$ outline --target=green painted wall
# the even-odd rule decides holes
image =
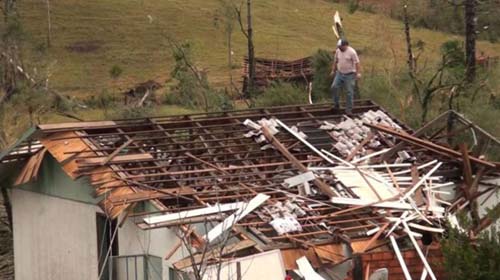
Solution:
[[[18,186],[11,187],[16,188],[61,198],[92,204],[96,204],[103,199],[103,196],[94,198],[94,189],[91,185],[87,177],[84,177],[74,180],[67,175],[56,160],[48,153],[44,159],[40,168],[38,179],[32,182]],[[0,178],[7,186],[11,186],[23,165],[18,163],[10,166],[0,165],[0,174],[5,178]],[[158,210],[151,202],[145,201],[140,203],[134,208],[134,212],[158,211]],[[7,172],[9,175],[5,176]]]
[[[61,167],[60,165],[51,155],[47,154],[44,159],[40,168],[38,178],[37,180],[20,186],[14,187],[12,188],[19,188],[25,190],[44,194],[56,197],[92,204],[96,204],[103,198],[94,198],[94,190],[87,178],[84,177],[74,180],[67,175]]]

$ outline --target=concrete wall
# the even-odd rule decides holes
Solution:
[[[74,180],[68,176],[57,161],[50,155],[46,155],[41,166],[38,179],[32,182],[15,187],[16,188],[22,189],[49,195],[54,197],[58,197],[92,204],[96,204],[103,198],[95,197],[94,196],[95,189],[90,185],[87,177],[82,177],[76,180]]]
[[[97,206],[54,197],[46,195],[14,188],[11,192],[13,211],[15,274],[16,280],[57,280],[62,279],[82,280],[97,279],[98,274],[97,255],[96,212],[101,212]]]

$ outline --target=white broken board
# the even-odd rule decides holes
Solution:
[[[305,280],[325,280],[324,278],[315,271],[305,256],[302,257],[296,260],[300,273],[304,276]]]
[[[153,224],[172,221],[185,219],[198,216],[231,211],[237,210],[246,206],[246,203],[242,202],[235,202],[237,203],[222,204],[218,204],[213,206],[197,209],[175,213],[145,218],[143,219],[145,223],[149,224]]]
[[[308,171],[310,172],[303,173],[299,175],[285,179],[284,182],[285,186],[289,188],[292,187],[302,184],[306,183],[315,179],[315,176],[312,171]]]
[[[234,213],[227,218],[222,222],[218,224],[207,233],[203,238],[210,243],[218,237],[224,232],[229,229],[234,225],[240,220],[247,215],[257,208],[267,200],[270,196],[263,194],[259,193],[259,194],[249,201],[247,205],[239,209]]]

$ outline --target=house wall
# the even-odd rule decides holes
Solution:
[[[162,280],[174,280],[169,278],[169,268],[173,267],[172,263],[180,259],[188,256],[187,251],[183,248],[179,248],[173,256],[168,260],[164,259],[165,255],[176,245],[178,238],[175,234],[175,232],[166,228],[161,228],[150,230],[142,230],[135,225],[133,219],[128,219],[118,231],[119,245],[119,255],[128,255],[145,254],[160,257],[162,260]],[[158,276],[154,270],[153,272],[154,276]]]
[[[94,190],[89,184],[86,178],[74,180],[67,175],[52,156],[47,155],[41,166],[37,180],[20,186],[13,187],[11,191],[14,217],[14,242],[16,279],[48,279],[52,280],[63,279],[98,279],[96,212],[103,212],[96,204],[103,198],[93,197]],[[167,229],[157,229],[149,231],[144,231],[137,227],[130,217],[118,231],[119,255],[140,255],[145,254],[160,257],[163,265],[162,274],[163,280],[169,280],[169,268],[172,262],[187,256],[186,251],[180,250],[168,261],[163,260],[164,256],[175,244],[177,240],[175,233]]]
[[[223,280],[238,280],[237,269],[237,263],[240,263],[241,279],[243,280],[266,279],[285,279],[286,273],[284,266],[284,264],[280,250],[275,250],[236,259],[224,264],[220,267],[220,278],[218,278],[218,274],[219,266],[212,266],[208,267],[203,277],[204,280],[218,279]]]
[[[98,279],[97,256],[96,213],[101,211],[97,206],[14,188],[11,192],[13,212],[15,275],[17,280],[64,280],[68,279],[79,280]]]
[[[75,201],[93,204],[97,204],[102,198],[94,197],[94,188],[89,184],[88,179],[84,177],[74,180],[67,175],[56,160],[52,156],[47,154],[44,159],[40,169],[38,179],[34,181],[15,187],[21,189],[35,192],[49,195],[54,197],[58,197]]]

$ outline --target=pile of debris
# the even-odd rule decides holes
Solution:
[[[312,57],[307,57],[292,61],[288,61],[273,59],[259,58],[255,58],[255,75],[254,86],[258,89],[263,89],[269,86],[273,81],[288,82],[297,82],[305,84],[307,86],[312,79],[313,74]],[[243,77],[243,92],[246,92],[248,84],[249,66],[247,57],[244,58]]]
[[[149,80],[138,84],[124,92],[123,91],[124,99],[124,105],[132,105],[136,107],[142,107],[145,103],[149,102],[156,103],[155,96],[155,92],[163,87],[161,84],[153,80]]]
[[[276,254],[282,261],[282,272],[310,279],[338,278],[340,268],[357,255],[377,251],[391,251],[396,255],[401,269],[400,278],[437,279],[422,243],[432,243],[448,230],[447,224],[460,228],[456,216],[457,211],[467,210],[473,221],[472,234],[477,234],[493,223],[483,208],[492,201],[500,183],[500,164],[486,159],[500,147],[499,141],[458,114],[451,110],[415,132],[369,100],[356,101],[351,118],[338,113],[331,104],[292,106],[179,116],[117,121],[39,125],[38,132],[24,140],[25,145],[10,151],[2,161],[27,160],[26,168],[20,174],[21,181],[28,181],[33,177],[42,153],[49,152],[72,178],[87,176],[99,195],[105,194],[101,206],[110,218],[133,219],[141,229],[150,230],[167,227],[177,231],[180,240],[171,252],[166,252],[168,258],[181,247],[187,248],[191,255],[176,262],[175,268],[188,274],[196,274],[223,263],[229,267],[245,261],[248,256],[267,258]],[[422,271],[409,271],[400,248],[404,244],[416,252],[423,267]],[[152,203],[158,210],[133,213],[132,209],[142,202]],[[367,268],[351,262],[358,271]]]

